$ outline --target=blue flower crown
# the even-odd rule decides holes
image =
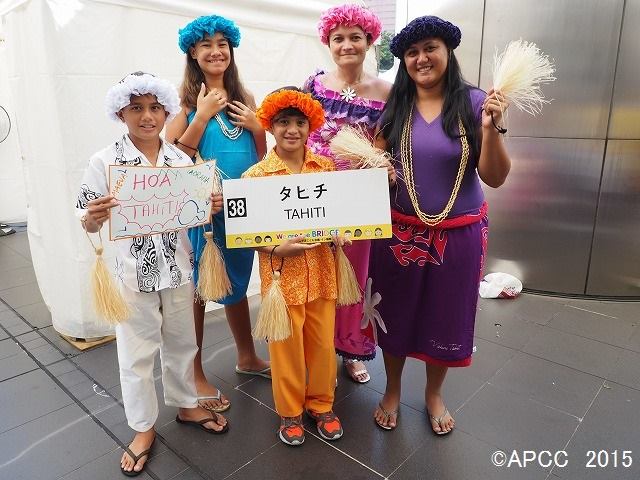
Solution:
[[[239,46],[241,35],[239,29],[233,21],[217,15],[211,15],[198,17],[183,28],[179,30],[179,46],[183,53],[187,53],[190,47],[194,46],[196,42],[200,41],[207,35],[213,36],[216,32],[220,32],[230,43],[235,48]]]

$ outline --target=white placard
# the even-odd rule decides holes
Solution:
[[[121,165],[109,165],[109,178],[110,192],[120,204],[111,210],[109,228],[111,241],[136,236],[159,233],[182,229],[207,223],[210,215],[210,195],[212,190],[216,161],[210,161],[198,165],[179,167],[148,167]]]
[[[354,240],[362,240],[378,238],[389,238],[391,234],[391,221],[387,169],[364,169],[359,170],[283,175],[253,178],[222,180],[225,210],[226,242],[228,248],[253,247],[279,244],[295,235],[304,235],[308,242],[330,242],[332,235],[343,235]]]

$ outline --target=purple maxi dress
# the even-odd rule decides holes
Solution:
[[[408,194],[406,184],[400,180],[391,192],[391,207],[402,215],[395,215],[392,238],[373,241],[369,272],[372,279],[372,291],[381,294],[381,300],[376,307],[388,332],[378,331],[378,342],[383,351],[399,357],[410,356],[431,363],[447,366],[470,366],[480,276],[485,254],[488,230],[484,197],[476,170],[478,161],[471,152],[457,199],[445,223],[461,220],[464,225],[456,228],[430,228],[419,222],[405,222],[402,218],[415,219],[416,215]],[[461,150],[460,140],[447,138],[440,115],[428,124],[415,108],[412,123],[412,142],[414,182],[421,211],[432,215],[442,211],[449,198],[460,162]],[[470,92],[471,103],[479,126],[485,92],[472,88]],[[396,158],[396,168],[400,179],[404,178],[400,159]]]
[[[340,97],[340,93],[326,88],[317,77],[326,73],[320,70],[315,73],[305,82],[304,90],[311,93],[313,97],[322,103],[325,113],[326,120],[323,127],[310,134],[307,144],[313,152],[332,158],[338,170],[350,169],[350,163],[335,159],[329,147],[329,142],[344,124],[364,126],[372,137],[385,103],[356,96],[353,100],[347,102]],[[369,360],[375,357],[375,340],[361,329],[363,306],[362,302],[355,305],[337,308],[334,340],[337,353],[346,359]],[[367,240],[359,240],[344,248],[344,252],[354,268],[360,287],[364,292],[368,275],[368,268],[371,242]]]

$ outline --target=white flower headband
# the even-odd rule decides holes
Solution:
[[[105,99],[105,106],[107,115],[112,119],[118,121],[120,120],[117,114],[123,108],[130,104],[130,97],[133,95],[139,96],[149,94],[156,96],[158,102],[164,106],[165,109],[169,114],[166,121],[173,119],[180,111],[180,99],[175,88],[170,82],[156,77],[151,74],[138,71],[127,75],[119,82],[110,88]]]

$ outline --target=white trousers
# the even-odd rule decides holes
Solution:
[[[143,432],[153,427],[158,417],[158,407],[153,372],[156,353],[160,351],[165,405],[184,408],[192,408],[197,406],[197,393],[195,385],[193,364],[197,349],[193,316],[193,304],[194,286],[191,282],[175,289],[164,289],[158,292],[144,293],[134,291],[124,286],[120,289],[131,310],[130,318],[116,326],[117,349],[123,402],[126,416],[129,425],[134,431]]]

